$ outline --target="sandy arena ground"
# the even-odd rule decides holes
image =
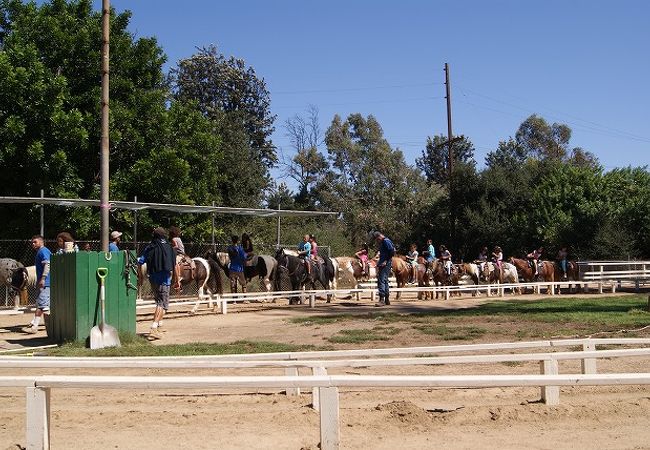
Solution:
[[[423,448],[474,449],[562,449],[567,448],[650,449],[650,386],[561,388],[560,406],[550,407],[540,403],[540,388],[448,389],[416,390],[342,390],[340,400],[341,449],[419,449]],[[308,392],[291,398],[280,392],[206,392],[186,390],[158,392],[113,390],[104,391],[53,390],[52,395],[52,449],[226,448],[317,449],[319,440],[319,415],[310,408],[311,396]],[[165,322],[166,331],[160,343],[231,342],[242,339],[331,346],[325,339],[344,327],[359,328],[363,325],[348,322],[311,326],[286,322],[289,318],[325,314],[378,312],[369,302],[342,301],[331,305],[320,304],[315,308],[252,304],[234,306],[226,317],[205,312],[195,316],[173,312]],[[537,363],[437,366],[339,370],[330,373],[367,374],[531,374],[540,372]],[[0,449],[17,449],[25,445],[25,399],[23,390],[2,388],[0,392]],[[282,374],[281,370],[252,369],[246,372],[229,370],[171,371],[141,369],[125,370],[34,370],[26,371],[3,369],[0,374],[45,373],[160,375],[183,374]],[[29,315],[10,316],[0,315],[0,349],[44,343],[44,331],[34,336],[19,333],[19,328],[31,319]],[[429,335],[404,331],[391,337],[390,341],[366,342],[363,347],[394,347],[451,344]],[[444,302],[422,302],[408,301],[389,307],[386,311],[409,313],[436,308],[467,307],[485,300],[461,299]],[[650,358],[598,360],[598,372],[650,372]],[[560,362],[560,373],[579,373],[579,362]],[[146,332],[150,322],[148,316],[139,316],[138,332]],[[483,337],[475,342],[499,341],[498,335]],[[359,348],[351,344],[336,344],[334,348]]]

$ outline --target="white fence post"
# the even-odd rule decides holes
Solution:
[[[29,450],[45,450],[50,449],[50,388],[28,387],[26,390],[26,406],[27,412],[26,435],[26,448]]]
[[[309,304],[310,308],[315,308],[316,304],[316,297],[315,293],[311,292],[309,296]]]
[[[603,286],[602,279],[604,275],[603,271],[603,267],[601,264],[600,269],[600,279],[598,284],[599,294],[602,294],[603,292]]]
[[[596,358],[585,358],[581,360],[582,374],[597,374]],[[583,351],[595,351],[596,347],[595,343],[591,342],[584,342],[583,345]]]
[[[312,388],[312,406],[315,411],[320,411],[320,403],[319,388]],[[327,369],[324,367],[312,367],[312,375],[317,376],[327,376]]]
[[[227,301],[229,299],[225,298],[222,298],[221,301],[221,313],[225,315],[226,313],[227,315],[227,308],[228,310]]]
[[[337,387],[318,387],[321,405],[320,414],[320,431],[321,439],[320,446],[321,450],[338,450],[340,442],[339,413],[339,395]]]
[[[285,375],[288,376],[297,376],[299,375],[298,368],[296,367],[286,367],[285,370]],[[296,396],[300,395],[300,388],[286,388],[286,395],[289,396]]]
[[[542,402],[548,405],[559,405],[559,386],[541,386],[541,396]],[[554,359],[540,361],[541,373],[545,375],[558,375],[558,361]]]

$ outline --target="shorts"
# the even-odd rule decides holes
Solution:
[[[169,306],[170,290],[170,285],[158,285],[152,282],[151,287],[154,297],[155,302],[157,307],[162,307],[166,312]]]
[[[237,282],[238,282],[242,285],[241,286],[245,287],[246,285],[244,274],[243,272],[235,272],[231,271],[229,275],[229,276],[231,287],[236,287]]]
[[[46,311],[50,309],[50,287],[45,287],[39,290],[39,294],[36,301],[37,308]]]

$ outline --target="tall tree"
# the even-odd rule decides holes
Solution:
[[[320,128],[318,109],[311,104],[307,111],[307,117],[297,115],[286,120],[284,125],[286,132],[294,151],[294,155],[287,161],[282,161],[287,175],[298,183],[298,190],[296,196],[296,204],[302,207],[310,209],[316,206],[316,194],[314,190],[319,179],[329,167],[326,157],[319,151],[319,147],[324,141]]]
[[[422,156],[416,159],[416,164],[419,169],[423,171],[428,181],[437,183],[444,186],[448,185],[449,177],[449,150],[446,137],[442,135],[437,135],[432,138],[428,136],[426,146],[422,152]],[[452,144],[454,162],[461,164],[465,163],[474,164],[474,147],[470,140],[463,136],[456,140]]]
[[[383,130],[373,115],[366,118],[359,114],[352,114],[344,121],[336,115],[326,133],[326,142],[331,163],[331,169],[321,182],[320,192],[323,204],[329,209],[341,211],[352,243],[359,243],[366,240],[368,231],[372,229],[380,229],[398,242],[404,242],[411,236],[412,230],[409,226],[417,220],[419,210],[434,202],[442,195],[439,189],[428,186],[425,180],[416,169],[406,164],[402,152],[391,147],[383,136]]]
[[[264,80],[258,77],[254,69],[246,65],[244,60],[233,57],[227,58],[219,52],[214,45],[201,49],[189,58],[181,60],[171,72],[175,98],[184,102],[195,101],[202,113],[217,124],[216,132],[221,135],[225,157],[224,164],[220,169],[226,178],[223,188],[223,197],[229,206],[249,206],[259,204],[270,181],[269,168],[273,166],[277,160],[276,153],[270,137],[274,130],[273,125],[275,117],[270,110],[270,96]]]

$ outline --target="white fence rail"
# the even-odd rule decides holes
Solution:
[[[49,449],[51,424],[50,411],[51,389],[196,389],[275,388],[288,385],[298,389],[310,387],[318,390],[321,403],[320,412],[320,447],[324,450],[335,450],[340,446],[339,401],[339,387],[444,388],[472,388],[546,386],[557,389],[561,386],[650,385],[650,373],[621,374],[575,375],[499,375],[429,376],[372,376],[344,375],[293,377],[289,376],[191,377],[185,376],[181,377],[75,376],[0,377],[0,387],[24,387],[26,391],[26,436],[28,449]]]
[[[598,345],[650,345],[650,339],[638,338],[615,339],[579,339],[403,348],[334,351],[326,352],[287,352],[267,354],[217,355],[182,357],[118,357],[80,358],[0,356],[0,368],[135,368],[180,369],[213,368],[277,368],[285,370],[285,376],[194,377],[64,376],[0,377],[0,387],[25,387],[27,396],[27,448],[49,448],[50,419],[49,414],[51,388],[128,388],[137,389],[160,388],[237,388],[245,387],[285,389],[288,393],[299,393],[301,388],[312,389],[313,405],[321,414],[321,448],[338,448],[339,438],[338,411],[338,387],[465,387],[540,386],[542,399],[547,405],[559,404],[559,385],[591,385],[650,384],[650,374],[596,374],[596,359],[620,357],[650,357],[650,348],[638,348],[594,351]],[[362,376],[329,376],[326,370],[334,368],[460,364],[501,363],[511,361],[539,361],[541,375],[403,376],[366,375]],[[425,356],[432,354],[475,351],[511,351],[516,349],[553,348],[582,345],[583,351],[546,352],[513,354],[479,354],[444,356]],[[568,360],[582,360],[582,375],[559,375],[558,362]],[[300,367],[312,369],[312,376],[297,376]],[[425,355],[411,358],[385,358],[403,355]],[[352,356],[357,359],[327,359]]]

